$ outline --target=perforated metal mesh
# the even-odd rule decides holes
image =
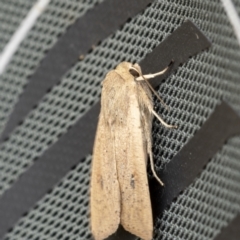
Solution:
[[[180,129],[173,131],[166,130],[156,120],[153,127],[154,153],[157,169],[161,168],[170,161],[173,157],[204,122],[223,97],[240,113],[240,84],[239,75],[240,49],[228,19],[219,1],[203,1],[199,0],[177,1],[158,0],[145,10],[143,14],[138,15],[112,36],[104,41],[85,57],[83,61],[78,62],[44,98],[41,102],[0,148],[1,169],[0,182],[1,193],[11,186],[21,173],[52,144],[92,106],[99,99],[100,91],[100,83],[106,73],[118,63],[124,60],[135,62],[141,59],[169,34],[188,18],[194,21],[214,43],[210,51],[203,53],[192,59],[181,67],[160,86],[159,93],[171,108],[170,112],[164,111],[156,101],[156,109],[167,121],[178,125]],[[234,138],[214,158],[194,184],[189,187],[170,208],[156,226],[155,239],[211,239],[240,211],[239,200],[240,190],[238,186],[240,174],[239,157],[240,138]],[[88,223],[88,210],[90,157],[87,157],[58,184],[53,190],[37,203],[36,207],[23,217],[4,239],[91,239]],[[13,93],[20,93],[28,75],[33,72],[44,54],[44,43],[48,43],[49,31],[43,38],[39,52],[37,39],[41,37],[39,31],[33,31],[34,38],[29,36],[25,42],[30,41],[32,48],[29,52],[29,45],[23,44],[14,58],[5,75],[0,79],[0,83],[4,86],[7,82],[8,89],[14,89],[7,94],[6,100],[1,103],[7,110],[0,110],[5,119],[13,104]],[[59,22],[63,18],[49,12],[66,11],[66,6],[58,1],[52,1],[50,7],[37,23],[35,29],[39,24],[47,30],[55,32],[63,32],[65,28]],[[83,2],[83,10],[73,10],[75,18],[93,5],[93,2]],[[51,16],[53,22],[58,24],[49,26],[49,22],[44,20]],[[57,40],[55,35],[55,40],[47,45],[47,49]],[[20,64],[20,59],[26,62],[25,66]],[[41,56],[33,63],[34,56]]]
[[[23,42],[13,58],[11,63],[6,70],[6,73],[0,76],[0,130],[1,132],[9,114],[23,89],[23,87],[27,82],[28,78],[36,69],[47,52],[56,42],[60,35],[66,31],[67,27],[71,25],[77,18],[83,15],[87,10],[91,8],[97,3],[101,2],[103,0],[80,0],[82,1],[74,0],[70,1],[60,0],[51,0],[45,12],[40,17],[33,28],[29,33],[27,38]],[[4,1],[0,2],[1,13],[4,25],[7,29],[2,29],[1,35],[5,40],[3,44],[8,41],[13,32],[17,29],[22,20],[30,9],[31,5],[30,3],[26,4],[24,0],[19,1],[17,0],[12,0],[8,2]],[[15,11],[21,13],[21,16],[15,15],[13,10],[14,6],[19,9]],[[9,27],[8,29],[5,21],[9,21]],[[6,9],[10,9],[13,11],[3,11]],[[35,0],[30,2],[36,3]]]
[[[0,23],[1,21],[0,28],[0,51],[2,51],[4,47],[10,39],[13,34],[19,25],[20,21],[22,21],[35,1],[33,0],[13,0],[9,1],[1,1],[0,14]]]
[[[23,218],[14,229],[5,239],[39,239],[43,240],[56,239],[78,239],[80,240],[91,239],[91,233],[89,230],[88,217],[89,219],[88,197],[89,193],[88,187],[89,183],[89,178],[87,177],[90,173],[91,160],[91,156],[88,156],[73,170],[68,174],[52,192],[42,199],[26,218]]]
[[[189,239],[193,240],[197,239],[206,240],[213,239],[219,233],[222,228],[227,226],[240,210],[240,173],[240,138],[238,137],[230,140],[223,148],[220,152],[218,152],[203,172],[197,181],[193,184],[171,205],[170,209],[164,212],[162,219],[158,219],[156,226],[155,239],[167,240],[172,239]]]

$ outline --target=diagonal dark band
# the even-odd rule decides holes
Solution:
[[[220,149],[228,139],[236,135],[240,135],[240,118],[227,103],[223,102],[217,106],[215,110],[209,118],[194,136],[171,161],[159,175],[161,179],[166,185],[163,189],[154,179],[150,185],[154,209],[154,212],[157,216],[161,215],[166,208],[169,207],[173,200],[177,198],[181,192],[185,190],[196,178],[201,172],[201,171]],[[158,202],[154,202],[154,196],[161,196],[161,204]]]
[[[187,62],[190,57],[195,55],[207,49],[211,46],[211,42],[190,20],[187,20],[161,43],[151,54],[147,55],[141,63],[142,73],[155,73],[165,68],[168,64],[172,63],[170,67],[170,71],[168,71],[164,74],[151,80],[151,85],[155,87],[158,86],[160,81],[164,79],[172,72],[177,69],[180,64]]]
[[[240,214],[238,214],[232,222],[220,232],[214,240],[239,240],[240,238]]]
[[[138,13],[144,10],[146,6],[152,2],[152,0],[138,0],[137,5],[135,0],[105,0],[104,2],[98,5],[76,21],[48,53],[34,74],[30,79],[29,82],[11,114],[6,126],[1,136],[0,141],[7,137],[12,131],[24,118],[47,92],[51,88],[58,82],[61,78],[78,60],[80,55],[85,55],[91,49],[93,45],[104,39],[114,32],[130,18],[134,17]]]
[[[97,121],[99,110],[99,102],[64,135],[37,160],[13,185],[10,189],[5,192],[0,200],[0,239],[22,216],[25,213],[34,206],[34,204],[38,201],[64,177],[72,167],[79,163],[79,161],[92,151],[93,142],[96,129]],[[145,67],[147,63],[144,59],[141,64],[142,68],[150,71],[159,70],[159,62],[165,66],[169,64],[168,59],[163,58],[170,52],[173,47],[177,48],[175,40],[182,35],[190,36],[193,32],[200,35],[201,31],[190,22],[186,22],[176,31],[172,33],[171,37],[167,38],[162,44],[168,43],[166,48],[157,47],[152,53],[147,56],[148,61],[152,62],[151,66]],[[189,42],[189,48],[184,50],[188,53],[181,53],[181,51],[176,51],[177,54],[187,56],[191,56],[198,51],[200,52],[210,45],[209,41],[202,35],[202,41],[194,42],[191,45]],[[175,63],[180,62],[181,57],[177,55],[174,55]],[[179,49],[182,49],[182,43],[179,43]],[[189,25],[189,29],[185,27]],[[173,68],[171,68],[169,72],[170,73]],[[186,61],[187,57],[183,59]],[[178,66],[173,64],[174,67]]]

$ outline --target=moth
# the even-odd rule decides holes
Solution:
[[[162,181],[158,177],[154,169],[151,132],[153,116],[157,117],[162,124],[168,128],[175,128],[175,126],[166,124],[161,117],[154,111],[153,106],[152,92],[156,93],[147,80],[166,72],[167,68],[157,74],[142,75],[140,65],[127,62],[122,62],[113,70],[108,73],[102,83],[101,107],[93,151],[93,155],[90,196],[91,228],[95,240],[101,240],[106,238],[118,229],[120,223],[124,229],[145,240],[151,240],[153,233],[153,222],[147,174],[147,163],[149,155],[151,169],[156,179],[163,185]]]

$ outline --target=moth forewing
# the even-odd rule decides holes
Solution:
[[[96,240],[101,240],[106,238],[114,232],[116,231],[120,222],[120,193],[119,186],[117,178],[117,174],[116,163],[114,159],[114,150],[113,146],[111,142],[111,130],[105,121],[102,113],[100,113],[99,120],[95,142],[94,146],[93,157],[92,171],[91,182],[91,198],[90,202],[91,222],[91,227],[93,235]]]
[[[116,131],[116,124],[114,124],[116,117],[116,113],[114,110],[117,106],[116,98],[118,99],[119,92],[118,89],[122,89],[122,83],[115,71],[111,71],[107,75],[103,82],[102,86],[101,108],[97,130],[94,146],[91,182],[91,226],[93,234],[96,240],[104,239],[116,231],[120,222],[120,191],[117,173],[114,135]]]
[[[125,141],[127,148],[127,153],[125,158],[118,162],[117,166],[118,172],[118,177],[120,186],[121,202],[121,215],[120,220],[123,227],[128,231],[145,240],[151,240],[152,236],[153,228],[152,211],[150,199],[146,167],[147,159],[147,142],[145,128],[147,125],[142,115],[144,111],[141,105],[144,104],[144,100],[148,104],[149,99],[138,99],[142,96],[139,92],[139,86],[131,86],[129,89],[129,99],[130,97],[128,112],[126,117],[128,122],[123,136],[119,133],[119,141],[121,142]]]
[[[93,160],[91,182],[91,226],[93,234],[96,240],[101,240],[106,238],[115,232],[120,223],[128,231],[145,240],[152,240],[153,224],[152,213],[147,174],[146,168],[148,154],[150,157],[150,162],[155,177],[161,182],[157,176],[153,167],[153,161],[151,151],[152,145],[151,130],[153,113],[154,113],[151,93],[148,86],[145,82],[137,81],[135,77],[142,76],[141,69],[137,64],[133,65],[127,62],[122,62],[113,70],[108,73],[102,84],[101,109],[95,141],[93,155]]]

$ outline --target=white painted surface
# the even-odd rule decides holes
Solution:
[[[235,7],[232,1],[233,0],[221,0],[227,14],[233,27],[235,33],[239,43],[240,45],[240,19],[237,12]]]
[[[28,33],[33,26],[37,19],[42,13],[45,9],[50,1],[51,0],[38,0],[37,2],[31,9],[25,18],[21,23],[19,27],[13,35],[12,37],[4,49],[0,56],[0,75],[3,73],[11,59],[21,43]]]

